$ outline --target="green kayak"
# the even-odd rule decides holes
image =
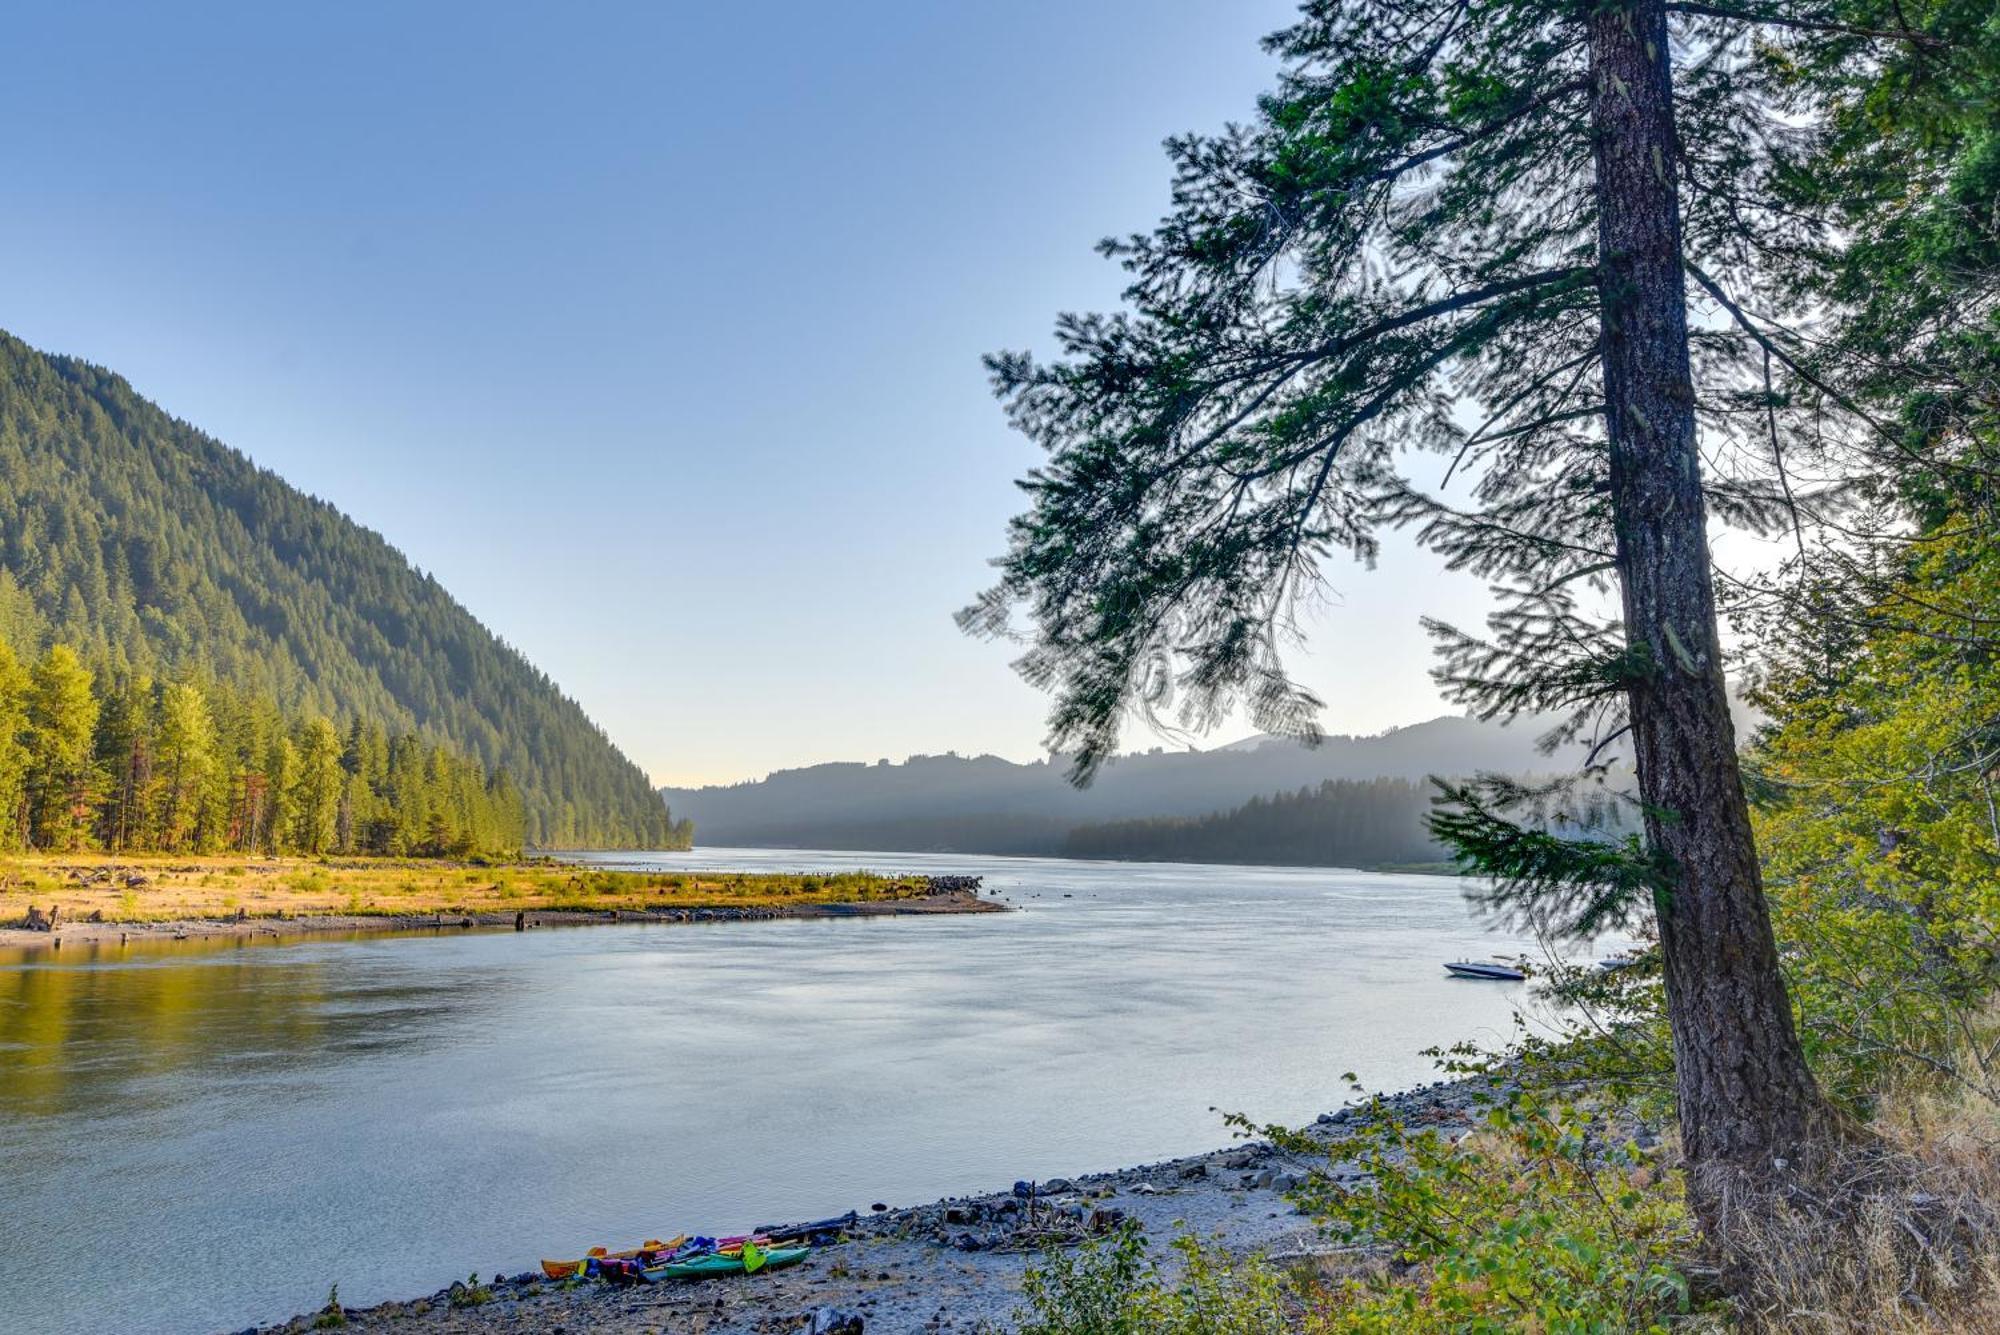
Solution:
[[[655,1283],[676,1279],[695,1279],[745,1273],[744,1259],[739,1255],[712,1254],[678,1262],[674,1262],[640,1271],[644,1282]],[[760,1270],[781,1268],[798,1263],[810,1252],[809,1247],[773,1248],[763,1252],[764,1260]]]

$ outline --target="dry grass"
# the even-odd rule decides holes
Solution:
[[[1961,1087],[1955,1094],[1933,1088],[1887,1099],[1871,1128],[1881,1141],[1845,1152],[1815,1180],[1772,1208],[1742,1210],[1730,1239],[1747,1287],[1743,1329],[1764,1332],[1882,1333],[2000,1332],[2000,1105]]]
[[[64,921],[155,922],[227,918],[335,915],[391,915],[568,910],[593,911],[731,907],[756,908],[905,899],[926,892],[923,880],[848,873],[822,875],[649,872],[609,872],[550,862],[484,866],[426,860],[131,856],[30,854],[0,857],[0,925],[19,923],[31,906],[60,905]]]

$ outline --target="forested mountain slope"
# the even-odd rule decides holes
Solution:
[[[645,776],[551,680],[482,626],[431,577],[415,570],[386,540],[141,397],[120,376],[72,358],[46,355],[0,333],[0,635],[26,660],[57,640],[70,645],[103,677],[198,675],[276,702],[287,711],[422,733],[509,775],[523,803],[526,838],[535,845],[661,846],[683,837]]]
[[[1280,865],[1377,867],[1385,864],[1443,862],[1448,851],[1430,836],[1424,822],[1437,791],[1430,783],[1384,778],[1371,780],[1326,779],[1319,785],[1257,798],[1231,810],[1202,816],[1158,817],[1079,826],[1068,833],[1062,850],[1067,857]]]

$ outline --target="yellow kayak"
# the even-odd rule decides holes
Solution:
[[[613,1253],[601,1246],[589,1249],[584,1258],[576,1260],[541,1260],[541,1267],[548,1278],[557,1280],[581,1276],[587,1272],[591,1261],[613,1259],[620,1260],[637,1259],[652,1253],[669,1252],[685,1241],[687,1235],[681,1234],[670,1240],[648,1240],[636,1248]]]

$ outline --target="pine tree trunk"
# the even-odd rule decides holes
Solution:
[[[1610,485],[1628,645],[1636,656],[1628,698],[1648,840],[1672,865],[1660,922],[1684,1146],[1692,1168],[1725,1167],[1763,1177],[1834,1124],[1803,1058],[1782,981],[1736,756],[1716,625],[1689,360],[1669,37],[1662,0],[1615,0],[1591,11],[1589,29]]]

